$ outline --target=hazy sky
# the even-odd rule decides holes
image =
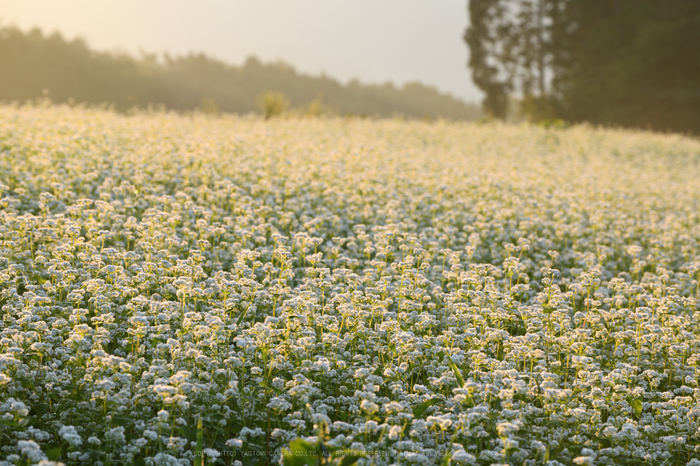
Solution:
[[[472,82],[467,68],[468,52],[462,36],[468,23],[467,0],[138,0],[0,0],[0,25],[17,25],[23,29],[37,26],[46,32],[59,31],[68,38],[83,37],[94,48],[102,50],[118,49],[136,54],[140,49],[150,53],[167,51],[176,54],[202,52],[235,65],[243,63],[246,57],[254,54],[266,62],[281,59],[303,72],[311,74],[325,73],[344,82],[355,77],[366,83],[392,81],[399,84],[416,79],[469,101],[480,100],[480,93]]]

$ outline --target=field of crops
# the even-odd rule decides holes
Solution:
[[[594,129],[339,119],[276,119],[147,113],[124,116],[97,109],[0,106],[0,464],[202,464],[470,464],[685,464],[700,465],[700,309],[697,305],[700,253],[700,142],[682,136]]]

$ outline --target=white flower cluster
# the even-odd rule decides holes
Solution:
[[[290,442],[323,442],[328,451],[353,450],[364,464],[669,464],[700,464],[700,316],[697,303],[700,274],[700,142],[686,137],[574,127],[570,129],[349,119],[264,121],[251,117],[211,118],[152,112],[125,116],[98,109],[0,106],[0,462],[4,464],[191,464],[204,455],[208,464],[246,464],[262,456],[275,463]]]

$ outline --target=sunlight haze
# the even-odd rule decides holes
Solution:
[[[254,1],[228,0],[210,0],[199,2],[180,0],[106,0],[97,2],[90,0],[0,0],[0,24],[17,26],[24,30],[37,26],[46,33],[58,31],[68,38],[83,37],[92,48],[100,50],[122,50],[137,56],[139,52],[182,54],[201,52],[235,65],[242,64],[248,56],[255,55],[265,62],[282,60],[304,73],[315,74],[325,73],[344,82],[356,77],[363,82],[381,83],[389,81],[399,84],[417,80],[468,101],[478,101],[481,94],[472,82],[467,68],[468,50],[461,37],[468,23],[467,2],[460,0],[355,0],[351,2],[324,0],[262,0]]]

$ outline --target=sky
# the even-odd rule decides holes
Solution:
[[[58,31],[68,39],[82,37],[93,49],[125,51],[137,56],[139,52],[182,54],[201,52],[234,65],[241,65],[248,56],[254,55],[266,62],[282,60],[304,73],[317,75],[322,73],[346,83],[353,78],[369,83],[421,81],[469,102],[479,102],[481,93],[472,82],[467,66],[468,52],[462,36],[468,24],[467,0],[136,0],[0,0],[0,26],[14,25],[24,30],[37,27],[48,33]]]

